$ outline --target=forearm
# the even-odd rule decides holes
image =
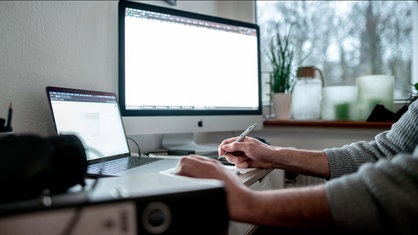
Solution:
[[[273,168],[279,168],[285,170],[292,171],[303,174],[328,179],[329,177],[329,166],[328,159],[323,151],[310,150],[306,150],[287,148],[278,148],[274,151],[276,151]]]
[[[315,186],[300,188],[294,188],[272,191],[252,191],[242,198],[242,203],[238,205],[244,207],[242,210],[232,210],[238,212],[231,215],[233,220],[260,225],[274,226],[295,227],[328,227],[333,225],[323,185]]]

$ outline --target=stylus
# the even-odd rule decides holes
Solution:
[[[254,124],[250,126],[239,135],[239,137],[233,142],[239,142],[243,140],[257,125],[257,123]],[[226,156],[228,152],[224,152],[226,153],[222,156],[218,157],[218,160],[225,157]]]

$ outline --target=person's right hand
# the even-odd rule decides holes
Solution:
[[[249,167],[260,168],[274,168],[272,160],[276,147],[271,146],[266,144],[262,142],[257,139],[250,137],[246,137],[240,142],[234,142],[238,138],[236,137],[223,140],[219,147],[218,152],[219,156],[223,156],[227,152],[225,158],[230,162],[235,164],[239,168],[245,168]]]

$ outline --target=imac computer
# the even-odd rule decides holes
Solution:
[[[127,135],[163,134],[163,147],[174,149],[201,151],[212,149],[216,152],[216,148],[197,144],[194,140],[194,134],[205,132],[243,131],[250,125],[257,123],[257,129],[262,128],[263,117],[262,112],[259,27],[255,24],[136,2],[119,1],[119,102]]]

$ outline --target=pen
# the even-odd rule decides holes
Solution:
[[[254,124],[250,126],[239,135],[239,137],[233,142],[239,142],[243,140],[257,125],[257,123]],[[218,157],[218,160],[225,157],[228,152],[224,152],[226,153],[222,156]]]
[[[11,101],[9,107],[8,112],[8,116],[6,128],[6,131],[12,131],[11,122],[13,109],[12,111],[12,103]]]

